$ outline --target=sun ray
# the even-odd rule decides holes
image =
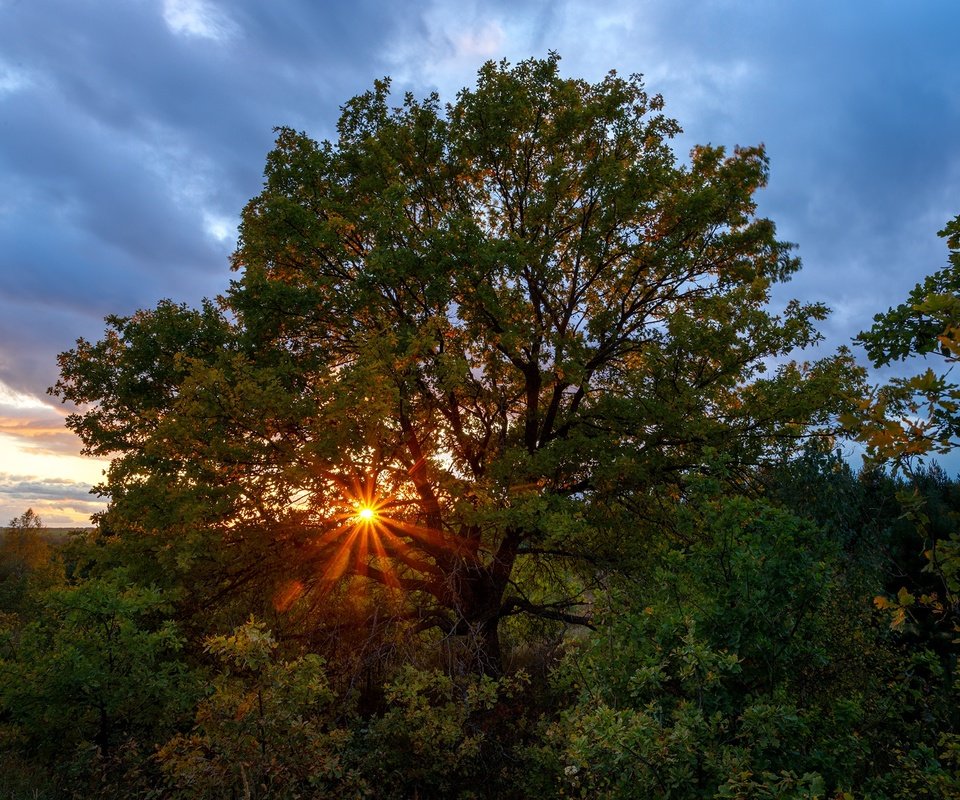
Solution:
[[[372,525],[360,525],[358,530],[357,545],[355,559],[355,563],[360,564],[367,563],[369,550],[370,536]]]
[[[277,611],[282,613],[288,611],[297,600],[303,595],[305,587],[301,581],[295,579],[286,582],[278,591],[275,595],[274,600],[274,606]]]
[[[349,565],[351,551],[356,540],[360,532],[358,528],[354,527],[343,540],[340,545],[334,552],[333,556],[330,560],[320,580],[325,583],[334,583],[345,574]]]
[[[384,587],[389,605],[403,606],[405,595],[399,591],[414,575],[416,581],[434,581],[443,576],[444,553],[451,554],[464,550],[463,545],[445,531],[416,524],[410,517],[422,510],[417,499],[382,490],[377,477],[382,471],[373,470],[348,476],[327,473],[323,476],[341,497],[322,509],[324,519],[319,522],[319,529],[311,544],[312,555],[309,560],[318,566],[313,578],[304,578],[312,594],[326,595],[339,582],[351,574],[365,577]],[[300,596],[291,585],[285,584],[273,601],[278,608],[292,606]]]

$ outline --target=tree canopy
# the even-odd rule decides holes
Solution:
[[[463,641],[467,660],[488,673],[500,670],[499,623],[522,612],[566,623],[588,624],[589,588],[605,570],[643,558],[641,543],[669,529],[669,509],[684,497],[691,479],[709,473],[740,489],[752,481],[752,468],[787,453],[810,434],[825,434],[861,374],[845,352],[810,364],[790,361],[792,351],[815,342],[825,307],[792,302],[778,314],[768,308],[770,289],[800,266],[770,220],[757,216],[755,194],[768,180],[764,148],[697,146],[683,162],[670,149],[679,128],[636,76],[608,75],[597,83],[561,77],[556,56],[518,63],[487,63],[472,87],[444,106],[436,95],[391,106],[388,80],[345,104],[333,143],[282,128],[267,161],[263,191],[245,207],[233,267],[238,276],[221,302],[193,310],[166,302],[128,318],[110,318],[105,338],[62,354],[57,395],[85,406],[68,421],[91,453],[114,456],[104,490],[112,500],[104,524],[148,560],[200,577],[188,583],[197,607],[232,592],[259,592],[309,631],[330,594],[369,583],[378,594],[371,608],[414,631],[437,630]]]

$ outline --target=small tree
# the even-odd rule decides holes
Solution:
[[[31,508],[11,521],[0,542],[0,612],[21,613],[30,602],[31,595],[60,581],[63,576],[63,567],[54,550],[43,534],[44,527],[41,519]]]
[[[48,562],[50,558],[50,547],[38,533],[44,528],[41,519],[31,508],[18,517],[12,519],[4,533],[0,551],[0,567],[4,580],[21,578],[26,572]]]
[[[780,316],[766,310],[770,287],[799,268],[769,220],[756,217],[754,194],[767,180],[763,148],[696,147],[688,164],[677,163],[668,142],[680,129],[637,78],[610,74],[596,84],[560,77],[556,55],[543,60],[484,65],[475,87],[444,107],[435,95],[389,107],[387,80],[344,105],[335,144],[282,128],[267,161],[264,191],[246,206],[233,267],[240,274],[224,301],[229,318],[165,304],[129,318],[112,318],[105,339],[64,353],[56,391],[66,400],[95,405],[69,420],[91,453],[115,455],[105,490],[113,497],[108,522],[144,541],[177,539],[178,565],[213,564],[218,593],[268,583],[279,607],[316,610],[344,576],[383,587],[378,605],[419,630],[431,628],[467,641],[474,665],[495,674],[501,667],[499,624],[519,612],[567,623],[585,623],[585,591],[598,563],[621,566],[642,551],[643,537],[662,531],[663,511],[683,495],[689,476],[710,470],[720,450],[732,483],[749,480],[749,469],[828,421],[842,392],[859,374],[845,353],[810,365],[783,361],[793,349],[814,342],[824,306],[790,303]]]
[[[833,532],[761,501],[716,495],[711,485],[679,514],[699,532],[699,541],[688,547],[667,547],[649,579],[603,597],[598,633],[570,648],[553,680],[574,699],[545,731],[543,739],[530,748],[526,796],[706,798],[954,797],[960,789],[955,763],[956,694],[952,679],[933,654],[915,643],[910,648],[878,621]]]

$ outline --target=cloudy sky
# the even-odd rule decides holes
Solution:
[[[798,243],[805,269],[776,298],[822,299],[835,310],[824,330],[829,348],[846,343],[880,311],[899,301],[920,277],[945,265],[947,250],[935,232],[960,210],[960,4],[955,0],[804,0],[638,0],[627,2],[564,0],[406,0],[0,0],[0,403],[0,524],[32,506],[50,526],[80,523],[100,505],[87,492],[105,465],[79,457],[79,444],[63,427],[64,411],[44,393],[57,377],[55,357],[78,337],[98,338],[105,314],[126,314],[166,297],[194,304],[225,289],[239,210],[258,191],[274,125],[292,126],[319,138],[332,137],[340,104],[388,74],[397,90],[453,96],[488,58],[517,60],[557,50],[564,73],[596,80],[609,70],[641,73],[685,129],[675,146],[682,157],[694,143],[767,144],[772,178],[761,198],[761,212],[775,220],[782,237]]]

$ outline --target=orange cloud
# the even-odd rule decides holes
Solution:
[[[0,413],[0,434],[8,436],[17,441],[20,446],[31,451],[52,454],[76,455],[80,452],[81,444],[77,436],[65,428],[63,418],[52,414],[40,416],[12,416]]]

